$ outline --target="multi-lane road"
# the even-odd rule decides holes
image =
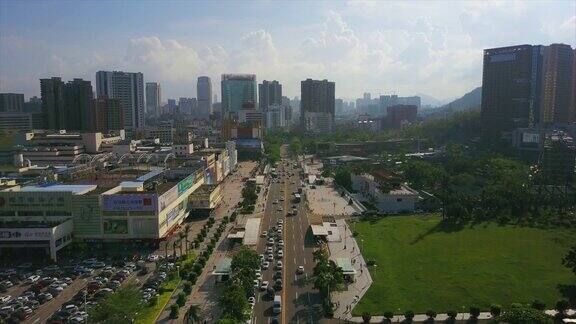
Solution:
[[[268,270],[262,270],[263,280],[274,284],[273,276],[276,271],[275,265],[277,260],[283,260],[282,277],[283,289],[275,292],[282,297],[282,313],[273,315],[273,299],[266,296],[264,292],[257,292],[256,297],[257,301],[253,313],[253,323],[267,323],[275,321],[282,323],[316,323],[320,321],[322,312],[320,296],[309,279],[313,272],[314,264],[313,258],[314,240],[309,230],[309,223],[304,203],[294,203],[294,194],[301,185],[300,175],[300,167],[295,160],[288,158],[285,145],[282,149],[282,159],[277,168],[278,177],[270,182],[264,213],[262,217],[261,231],[271,231],[272,226],[277,226],[279,218],[283,220],[283,231],[282,235],[284,242],[283,252],[285,256],[281,259],[275,258]],[[258,253],[265,253],[267,238],[261,237],[257,246]],[[294,206],[298,209],[297,215],[288,216],[287,213],[292,211]],[[299,266],[304,266],[304,274],[296,273]],[[274,246],[274,255],[277,255],[278,246]]]

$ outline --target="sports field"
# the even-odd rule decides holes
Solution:
[[[561,265],[561,260],[571,244],[575,244],[576,230],[548,230],[524,227],[505,226],[489,223],[466,227],[457,231],[443,230],[438,227],[440,216],[399,216],[384,218],[373,222],[369,221],[361,222],[351,225],[358,233],[357,240],[363,239],[364,256],[366,260],[376,260],[378,266],[369,269],[374,282],[352,313],[359,315],[366,311],[372,314],[382,314],[386,311],[401,312],[412,310],[418,313],[431,309],[441,313],[450,310],[461,311],[464,306],[466,311],[471,304],[486,309],[493,303],[504,305],[514,302],[529,302],[537,298],[552,308],[556,301],[562,298],[562,289],[575,283],[576,279],[571,271]]]

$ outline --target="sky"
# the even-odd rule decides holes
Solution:
[[[66,80],[80,77],[94,82],[96,70],[118,70],[144,73],[144,82],[161,82],[163,98],[196,97],[196,78],[201,75],[211,76],[214,91],[219,97],[221,73],[255,73],[258,80],[279,80],[283,85],[284,96],[300,96],[300,81],[309,78],[336,81],[336,97],[351,99],[361,97],[362,93],[407,95],[424,94],[443,100],[455,98],[481,85],[482,63],[482,49],[521,44],[536,44],[565,43],[576,47],[576,0],[554,1],[235,1],[32,1],[0,0],[0,92],[24,93],[27,98],[39,94],[39,78],[59,76]]]

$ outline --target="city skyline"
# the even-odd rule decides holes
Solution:
[[[338,86],[336,97],[350,99],[361,97],[361,93],[410,95],[425,94],[440,99],[455,98],[481,85],[482,49],[510,45],[563,43],[574,46],[576,42],[576,32],[573,27],[576,22],[576,2],[436,2],[432,3],[366,2],[306,3],[306,10],[302,10],[302,3],[281,3],[280,7],[266,2],[238,2],[224,7],[217,3],[150,2],[124,5],[114,2],[96,5],[92,2],[25,2],[2,1],[0,13],[0,92],[24,93],[27,98],[40,95],[39,79],[58,76],[65,80],[80,78],[95,82],[95,72],[101,70],[142,71],[145,82],[160,82],[165,98],[195,97],[196,77],[206,75],[217,81],[225,73],[255,73],[259,80],[278,80],[284,85],[284,94],[290,97],[299,96],[299,83],[307,78],[334,80]],[[151,22],[145,26],[132,19],[120,20],[127,12]],[[57,23],[55,19],[64,8],[71,13]],[[215,81],[213,93],[220,93],[219,84]],[[106,25],[95,24],[106,15]],[[147,19],[155,17],[169,17],[169,19]]]

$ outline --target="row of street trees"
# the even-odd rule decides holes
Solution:
[[[232,258],[231,267],[231,275],[221,296],[219,302],[223,312],[220,323],[228,323],[243,322],[248,319],[250,306],[248,302],[248,297],[254,293],[253,283],[256,278],[255,270],[259,269],[260,265],[260,260],[258,254],[253,250],[243,246]]]
[[[326,251],[321,249],[315,251],[313,257],[316,264],[313,270],[314,275],[313,280],[315,288],[319,290],[323,298],[323,306],[325,314],[330,317],[333,315],[333,306],[330,297],[331,291],[341,288],[344,283],[344,275],[342,269],[337,266],[334,261],[330,260]]]

